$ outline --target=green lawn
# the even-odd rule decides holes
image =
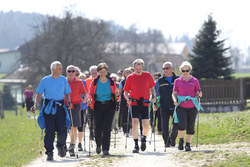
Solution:
[[[21,115],[15,116],[15,111],[5,111],[5,119],[1,120],[0,118],[0,143],[1,141],[0,148],[0,166],[21,166],[33,160],[37,157],[39,156],[39,146],[37,136],[34,119],[28,119],[25,111],[23,109],[23,115]],[[40,140],[41,147],[43,148],[43,142],[44,141]],[[38,127],[39,134],[40,136],[41,132],[40,127],[39,129]]]
[[[199,133],[199,144],[218,144],[234,142],[250,142],[250,111],[245,111],[243,112],[238,112],[222,113],[206,114],[204,113],[200,114],[200,120],[199,126],[200,124]],[[192,143],[196,143],[196,138],[195,136]],[[197,130],[195,126],[195,131]]]
[[[250,73],[236,73],[232,74],[235,78],[241,78],[250,77]]]
[[[6,75],[6,73],[0,73],[0,79]],[[5,84],[1,83],[0,84],[0,92],[3,88],[3,85]]]
[[[0,73],[0,79],[6,75],[6,73]]]

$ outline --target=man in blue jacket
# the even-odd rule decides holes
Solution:
[[[169,120],[170,116],[173,116],[174,110],[174,104],[172,98],[172,94],[174,85],[174,81],[177,77],[178,78],[173,71],[173,67],[172,63],[167,61],[163,65],[163,76],[159,78],[156,83],[155,89],[157,93],[160,97],[160,108],[161,118],[162,132],[162,136],[164,141],[165,147],[175,146],[175,142],[178,132],[178,124],[173,124],[172,133],[171,131],[171,136],[169,136]]]
[[[38,118],[38,123],[42,130],[45,128],[44,145],[46,150],[45,154],[47,154],[47,161],[53,161],[53,154],[54,146],[53,144],[55,136],[55,131],[57,131],[57,143],[58,155],[61,157],[65,157],[66,153],[66,148],[67,128],[69,128],[70,122],[68,113],[66,107],[64,103],[64,96],[70,105],[69,108],[73,107],[70,102],[70,98],[69,94],[72,93],[67,80],[65,77],[61,76],[62,72],[62,66],[60,62],[56,61],[50,65],[52,74],[43,78],[40,83],[37,89],[37,94],[35,103],[31,110],[33,113],[35,110],[37,105],[38,105],[42,95],[44,95],[45,100],[41,111]]]

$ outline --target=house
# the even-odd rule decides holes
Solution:
[[[26,67],[20,66],[20,67],[8,74],[2,78],[0,79],[0,83],[7,84],[10,86],[11,94],[16,100],[19,104],[23,102],[22,96],[25,89],[27,85],[26,84],[26,80],[24,75],[22,74],[25,74],[25,71],[28,71],[28,67]]]
[[[9,73],[16,69],[20,66],[21,62],[20,60],[21,58],[21,54],[20,52],[16,50],[0,49],[0,73]]]
[[[128,66],[128,62],[129,63],[136,58],[140,58],[144,59],[145,63],[145,70],[146,70],[152,73],[159,71],[162,71],[162,64],[166,61],[171,61],[174,65],[176,70],[178,68],[182,62],[189,59],[188,54],[189,56],[189,51],[187,47],[186,43],[160,43],[156,44],[150,43],[146,44],[142,43],[137,43],[136,46],[131,43],[125,42],[121,43],[116,42],[116,43],[108,43],[105,52],[110,58],[108,59],[117,60],[114,62],[120,62],[117,64],[121,64],[121,66]]]

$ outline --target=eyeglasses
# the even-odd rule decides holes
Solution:
[[[74,70],[69,70],[66,72],[71,73],[72,72],[73,73],[76,71]]]
[[[191,70],[180,70],[184,73],[185,72],[189,72]]]
[[[163,68],[163,70],[167,70],[171,68],[168,67],[164,67],[166,68]]]

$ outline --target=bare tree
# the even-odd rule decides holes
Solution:
[[[36,37],[21,46],[20,50],[23,56],[23,61],[29,67],[29,71],[27,76],[28,82],[36,84],[40,81],[42,77],[50,73],[49,67],[50,63],[56,60],[61,61],[64,67],[70,64],[73,64],[81,68],[86,69],[92,64],[97,64],[97,63],[105,60],[105,49],[109,39],[112,37],[108,28],[109,24],[101,20],[97,20],[91,21],[87,19],[80,16],[76,17],[71,16],[73,15],[68,10],[63,18],[51,17],[49,16],[46,21],[42,22],[42,24],[35,27],[37,31]]]

